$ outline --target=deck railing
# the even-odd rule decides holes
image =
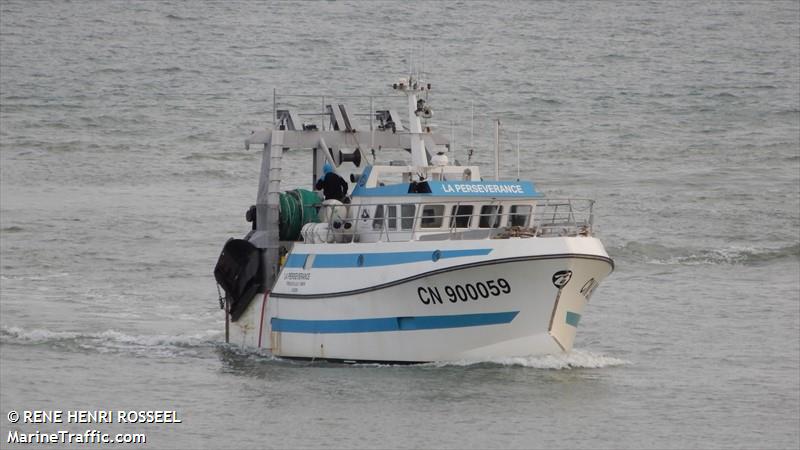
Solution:
[[[319,242],[396,242],[416,240],[442,240],[526,238],[537,237],[591,236],[593,232],[593,211],[594,201],[589,199],[540,199],[533,202],[518,202],[506,200],[496,200],[489,202],[445,201],[324,205],[320,207],[319,218],[327,217],[327,229],[317,227],[313,236],[304,234],[304,239]],[[383,209],[382,217],[374,217],[376,206]],[[471,206],[473,211],[463,212]]]

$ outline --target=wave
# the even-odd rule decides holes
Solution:
[[[547,98],[535,96],[528,97],[530,102],[535,103],[547,105],[560,105],[563,103],[562,102],[553,98]]]
[[[479,360],[469,360],[450,362],[437,362],[426,364],[426,366],[442,367],[453,366],[495,365],[524,367],[529,368],[556,370],[579,369],[594,369],[631,364],[625,360],[600,354],[585,350],[576,349],[569,353],[550,355],[494,358]]]
[[[640,59],[635,56],[627,55],[619,53],[608,53],[610,54],[601,55],[591,58],[592,60],[609,61],[619,62],[622,61],[636,61]]]
[[[169,357],[181,355],[188,356],[199,355],[202,350],[218,346],[221,340],[221,332],[214,330],[188,335],[130,335],[114,330],[109,330],[93,332],[54,331],[43,329],[36,329],[28,330],[18,327],[12,327],[0,326],[0,343],[18,345],[43,345],[58,349],[65,349],[79,351],[94,351],[102,353],[131,353],[142,356],[164,356]]]
[[[191,161],[196,160],[200,161],[204,160],[225,161],[229,161],[253,159],[256,156],[261,156],[253,152],[236,152],[214,153],[201,153],[195,152],[182,158],[182,159]]]
[[[124,74],[129,71],[128,70],[116,68],[104,68],[94,71],[94,74]]]
[[[171,172],[169,177],[178,178],[186,178],[194,180],[200,179],[209,180],[227,180],[231,178],[232,172],[220,169],[200,169],[202,170],[197,170],[182,172]]]
[[[171,66],[171,67],[158,68],[154,70],[154,72],[161,73],[169,74],[182,72],[184,70],[180,67],[175,66]]]
[[[386,367],[431,368],[462,367],[491,367],[495,366],[518,367],[553,370],[586,369],[593,369],[611,367],[630,364],[629,361],[592,352],[586,350],[576,349],[569,353],[549,355],[489,358],[481,359],[471,359],[455,361],[443,361],[409,365],[404,364],[366,363],[347,364],[337,362],[319,361],[313,362],[284,359],[270,354],[253,353],[261,358],[266,357],[268,361],[293,365],[337,366],[342,365],[357,367],[367,367],[382,368]]]
[[[609,252],[612,257],[653,264],[708,265],[722,264],[739,265],[755,265],[791,258],[800,258],[800,243],[778,248],[750,247],[734,247],[707,249],[685,248],[671,248],[656,244],[648,244],[637,242],[630,242],[621,247],[610,248]]]
[[[783,110],[774,112],[773,114],[779,116],[794,116],[800,113],[800,109],[795,108],[793,109]]]
[[[0,275],[0,280],[15,281],[42,281],[57,278],[67,277],[71,274],[64,272],[59,272],[57,273],[53,273],[38,275]]]
[[[517,367],[552,370],[587,369],[595,369],[632,364],[629,361],[581,349],[575,349],[570,353],[547,355],[469,359],[457,361],[444,361],[416,364],[393,364],[376,362],[354,363],[346,363],[330,361],[324,359],[315,361],[288,359],[273,355],[267,350],[260,350],[235,346],[222,343],[221,348],[224,352],[226,362],[238,369],[246,371],[257,370],[257,366],[262,363],[275,364],[290,366],[341,367],[341,366],[367,368],[430,368],[434,369],[452,367]]]
[[[9,227],[5,227],[0,230],[4,233],[13,233],[20,232],[24,231],[24,228],[17,226],[11,226]]]
[[[171,357],[182,356],[195,357],[208,354],[208,350],[222,350],[226,360],[234,365],[272,363],[295,365],[322,365],[335,364],[321,361],[315,363],[293,361],[274,356],[263,350],[248,349],[223,343],[222,332],[218,330],[210,330],[200,333],[184,335],[130,335],[114,330],[91,332],[59,331],[0,326],[0,344],[5,345],[36,346],[45,346],[53,349],[82,352],[115,353],[124,353],[145,357]],[[554,370],[583,369],[594,369],[631,364],[625,360],[585,350],[577,349],[565,354],[493,358],[444,362],[435,362],[409,366],[440,368],[444,367],[501,366],[508,366]],[[396,367],[388,364],[357,364],[353,366],[388,367]]]
[[[186,17],[175,14],[168,14],[166,17],[167,19],[179,21],[196,21],[200,19],[193,17]]]

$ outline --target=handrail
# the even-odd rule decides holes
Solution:
[[[594,201],[590,199],[577,198],[573,199],[542,199],[522,202],[495,198],[488,202],[448,201],[361,203],[330,205],[321,205],[319,217],[330,217],[327,227],[325,241],[342,243],[357,242],[397,242],[427,239],[449,240],[470,238],[465,236],[482,236],[474,239],[493,239],[519,237],[590,236],[593,232],[593,213]],[[458,219],[467,215],[457,214],[464,205],[477,206],[469,215],[468,227],[457,227]],[[511,213],[511,206],[531,206],[529,211]],[[404,205],[414,205],[414,215],[404,215]],[[439,227],[422,226],[422,219],[432,219]],[[384,210],[382,217],[374,218],[376,206],[382,206]],[[430,214],[436,211],[424,207],[442,206],[442,214]],[[389,208],[396,208],[392,228],[390,222]],[[489,218],[488,226],[481,226],[482,218]],[[486,213],[482,212],[485,206],[496,206]],[[409,218],[412,222],[410,228],[402,226]],[[323,208],[330,208],[327,214],[323,214]],[[340,214],[342,210],[347,211],[343,218]],[[526,225],[513,225],[519,222]],[[381,224],[376,228],[378,219]],[[513,224],[511,216],[515,217]]]

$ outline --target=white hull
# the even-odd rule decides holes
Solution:
[[[614,268],[599,240],[591,237],[564,237],[560,238],[500,239],[456,241],[356,244],[296,244],[271,294],[254,297],[243,315],[230,325],[230,342],[241,346],[269,349],[275,356],[340,360],[414,362],[468,360],[566,352],[572,348],[579,320],[595,288]],[[572,272],[568,282],[559,289],[556,278],[567,271]]]

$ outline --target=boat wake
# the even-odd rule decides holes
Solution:
[[[274,361],[294,365],[317,366],[323,367],[332,366],[346,366],[368,368],[395,368],[399,367],[418,368],[478,367],[482,368],[502,366],[509,367],[519,367],[550,370],[595,369],[627,365],[631,364],[629,361],[581,349],[574,349],[567,354],[509,357],[453,361],[444,361],[414,364],[405,364],[370,362],[354,363],[331,362],[326,360],[311,361],[287,359],[251,350],[243,351],[242,355],[248,354],[259,358],[263,361]]]
[[[459,366],[492,365],[512,366],[541,369],[559,370],[574,369],[594,369],[618,366],[630,364],[629,361],[592,352],[587,350],[573,349],[570,353],[549,355],[493,358],[486,360],[469,360],[450,362],[434,362],[426,365],[438,367]]]
[[[209,350],[223,348],[228,354],[244,357],[254,357],[262,363],[271,361],[305,365],[330,365],[322,360],[315,363],[292,361],[269,355],[262,351],[232,347],[224,343],[220,332],[216,330],[186,335],[130,335],[114,330],[108,330],[91,333],[37,329],[26,330],[19,327],[0,326],[0,345],[43,346],[51,349],[84,352],[113,353],[125,353],[148,357],[171,357],[180,356],[195,357],[208,355]],[[507,357],[490,359],[427,363],[415,366],[430,367],[511,366],[555,370],[604,368],[630,364],[625,360],[585,350],[577,349],[568,354],[533,356]],[[387,364],[355,364],[355,366],[390,367],[395,365]]]
[[[656,244],[649,244],[634,242],[629,242],[623,246],[609,249],[609,253],[615,258],[624,259],[651,264],[678,265],[757,265],[790,258],[800,258],[800,244],[796,244],[779,248],[736,247],[705,249],[691,248],[672,248]]]
[[[17,327],[0,326],[0,345],[42,346],[58,350],[99,352],[100,353],[132,353],[138,356],[164,357],[185,356],[198,356],[207,353],[208,349],[218,347],[221,341],[221,333],[215,329],[196,334],[171,336],[167,335],[130,335],[114,330],[108,330],[91,333],[83,333],[67,331],[54,331],[42,329],[27,330]]]

